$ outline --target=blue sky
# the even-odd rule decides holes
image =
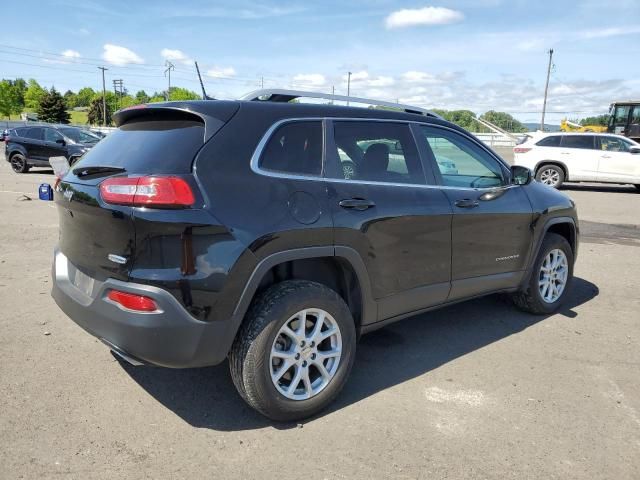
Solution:
[[[445,0],[435,2],[376,0],[310,2],[254,0],[214,1],[192,0],[172,1],[22,0],[3,12],[3,27],[0,33],[0,77],[36,78],[40,83],[62,90],[84,87],[102,88],[97,65],[107,66],[107,88],[120,77],[131,93],[144,88],[148,93],[166,88],[163,63],[168,59],[175,65],[172,84],[200,91],[192,60],[197,59],[203,73],[208,94],[230,99],[259,87],[262,77],[266,87],[295,88],[346,93],[346,71],[352,71],[352,94],[446,109],[467,108],[479,113],[492,109],[511,112],[522,121],[538,121],[543,95],[548,48],[555,48],[549,103],[551,121],[605,112],[611,100],[640,96],[640,0],[593,1]]]

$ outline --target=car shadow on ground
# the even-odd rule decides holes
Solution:
[[[358,345],[356,361],[349,381],[335,402],[317,417],[322,417],[377,393],[433,370],[440,366],[504,338],[518,333],[549,317],[531,315],[518,310],[503,296],[493,295],[415,316],[364,336]],[[177,370],[144,366],[136,368],[121,360],[123,368],[136,382],[163,405],[194,427],[228,431],[246,430],[270,426],[280,429],[294,428],[297,424],[273,422],[261,416],[245,404],[237,394],[230,378],[227,362],[219,366],[197,369]],[[578,317],[575,308],[593,299],[599,292],[598,287],[587,280],[575,277],[572,290],[559,314],[570,318]]]
[[[29,169],[29,171],[25,173],[28,174],[49,174],[53,175],[54,173],[55,172],[51,169],[35,169],[34,171],[34,167],[33,167]]]
[[[560,190],[567,191],[583,191],[594,192],[617,193],[639,194],[640,191],[630,184],[598,184],[568,183],[564,183],[560,188]]]

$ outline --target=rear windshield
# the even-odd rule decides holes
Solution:
[[[124,168],[129,173],[163,174],[168,173],[190,173],[192,161],[204,142],[204,125],[201,121],[184,119],[176,120],[154,120],[142,119],[137,121],[134,119],[109,134],[84,155],[76,167],[103,166]]]

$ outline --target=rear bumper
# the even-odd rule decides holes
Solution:
[[[152,286],[109,279],[103,282],[95,280],[83,283],[83,290],[74,284],[77,268],[57,249],[54,256],[52,296],[62,311],[81,327],[102,341],[117,353],[136,362],[175,368],[197,367],[217,364],[226,359],[233,337],[229,332],[231,321],[202,322],[192,317],[176,299],[165,290]],[[148,296],[155,300],[159,308],[159,312],[143,313],[123,309],[106,297],[110,289]]]

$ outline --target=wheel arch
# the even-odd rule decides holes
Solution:
[[[286,280],[309,280],[321,283],[336,291],[343,299],[350,309],[359,333],[361,325],[376,321],[377,307],[372,297],[369,279],[364,263],[359,254],[350,247],[334,246],[308,247],[275,253],[261,260],[252,272],[233,313],[237,332],[253,299],[271,285]]]

